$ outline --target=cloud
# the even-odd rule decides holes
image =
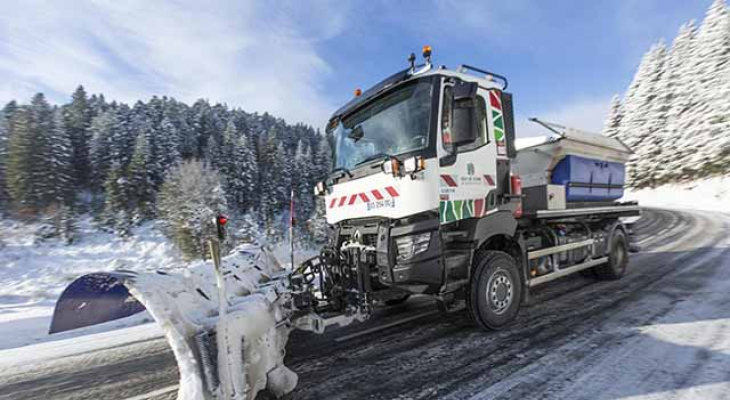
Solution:
[[[335,106],[324,94],[322,81],[332,71],[317,49],[320,42],[338,34],[343,28],[345,10],[331,1],[302,4],[295,2],[281,2],[272,8],[265,3],[230,1],[211,5],[207,2],[157,2],[131,1],[39,2],[17,0],[4,5],[0,23],[0,102],[16,99],[26,101],[35,91],[44,91],[53,101],[64,101],[79,83],[85,85],[90,92],[103,92],[109,99],[130,102],[156,95],[169,95],[188,102],[203,98],[252,111],[267,111],[296,123],[300,121],[320,126]],[[318,17],[326,10],[327,18]]]
[[[599,133],[602,131],[604,122],[610,108],[611,101],[611,97],[605,98],[593,98],[581,99],[571,103],[558,107],[541,111],[529,116],[519,115],[516,116],[516,131],[519,137],[544,136],[549,135],[549,131],[532,122],[528,121],[528,118],[535,116],[545,121],[554,122],[563,125],[591,132]]]

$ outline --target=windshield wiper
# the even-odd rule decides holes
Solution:
[[[355,164],[355,166],[358,166],[365,163],[378,159],[390,159],[392,156],[389,154],[383,153],[381,152],[368,157]]]

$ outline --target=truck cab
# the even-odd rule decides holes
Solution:
[[[464,65],[455,71],[434,67],[428,62],[396,73],[355,98],[333,114],[326,131],[334,137],[333,170],[320,192],[325,203],[327,222],[336,228],[331,250],[338,252],[354,245],[360,253],[372,255],[357,268],[366,270],[357,290],[368,293],[371,299],[389,301],[409,293],[422,293],[444,297],[460,287],[468,277],[468,266],[471,256],[471,238],[478,222],[488,216],[500,214],[500,220],[512,220],[507,226],[516,226],[515,215],[519,208],[519,199],[512,196],[509,165],[514,137],[511,95],[505,91],[507,79]]]

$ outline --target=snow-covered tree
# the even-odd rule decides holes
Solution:
[[[123,168],[118,162],[114,162],[111,166],[104,184],[105,194],[105,204],[101,219],[102,225],[110,229],[118,235],[124,237],[131,235],[132,219],[129,202],[129,182],[125,176]]]
[[[89,129],[91,125],[92,114],[93,110],[89,104],[88,97],[83,86],[78,86],[72,97],[71,103],[64,107],[63,120],[66,132],[70,139],[73,150],[73,177],[76,183],[82,187],[88,187],[90,166],[89,151],[91,136]]]
[[[159,161],[161,167],[161,171],[166,171],[181,161],[181,156],[179,150],[180,146],[179,142],[180,142],[178,129],[168,117],[163,117],[158,130],[157,141],[157,153]]]
[[[93,168],[91,176],[92,188],[98,191],[102,190],[105,181],[113,160],[113,142],[114,130],[117,124],[116,113],[112,110],[108,110],[93,118],[89,130],[91,135],[90,154],[90,161]]]
[[[298,144],[295,155],[293,165],[294,166],[292,175],[294,179],[292,183],[296,198],[296,211],[299,220],[308,220],[314,210],[313,197],[313,185],[314,168],[311,155],[307,146],[302,140]]]
[[[655,122],[666,113],[667,106],[657,100],[657,91],[664,72],[664,64],[666,52],[666,46],[660,42],[654,46],[644,57],[624,98],[623,107],[623,116],[621,122],[621,128],[616,136],[634,150],[635,154],[628,164],[629,175],[633,184],[640,185],[650,178],[653,173],[643,170],[639,165],[642,156],[646,153],[655,151],[658,145],[653,134],[661,127]]]
[[[176,244],[188,259],[204,258],[206,254],[206,240],[215,234],[214,218],[218,215],[227,213],[227,203],[220,174],[201,161],[186,161],[174,167],[169,173],[161,191],[158,203],[158,213],[162,219],[165,232]]]
[[[44,183],[46,190],[46,198],[48,203],[54,203],[63,204],[69,206],[73,205],[73,197],[74,187],[76,182],[74,178],[75,169],[73,164],[74,156],[74,151],[71,139],[68,135],[68,131],[65,126],[63,116],[61,110],[57,109],[54,113],[53,125],[47,135],[48,144],[47,153],[44,158],[47,163],[47,178]]]
[[[152,173],[148,167],[152,162],[146,135],[140,134],[136,140],[135,149],[127,172],[130,189],[129,193],[133,218],[136,223],[152,218],[154,215],[154,204],[155,194]]]
[[[112,229],[127,235],[130,227],[116,222],[132,223],[155,217],[156,203],[164,179],[177,164],[195,159],[206,159],[217,168],[232,211],[256,220],[252,227],[268,219],[274,235],[279,235],[288,211],[290,190],[294,184],[297,194],[297,210],[300,220],[313,211],[311,188],[331,166],[331,151],[325,138],[312,128],[300,124],[292,125],[267,113],[253,114],[200,100],[189,106],[168,97],[154,97],[148,101],[138,101],[131,107],[123,103],[107,102],[103,94],[89,94],[80,86],[70,97],[70,102],[59,107],[51,106],[40,94],[30,104],[22,105],[11,102],[2,111],[6,119],[0,118],[0,207],[7,208],[2,202],[2,179],[6,181],[8,197],[27,215],[37,217],[45,210],[71,208],[70,212],[53,212],[47,216],[70,215],[90,209]],[[73,200],[82,207],[75,210]]]
[[[7,191],[6,178],[6,169],[10,131],[9,130],[9,118],[4,113],[4,111],[0,110],[0,216],[1,216],[8,211],[10,203],[10,198]]]
[[[238,172],[241,178],[241,188],[242,192],[241,199],[241,205],[245,210],[249,210],[259,204],[259,192],[257,187],[260,171],[255,148],[252,141],[246,136],[241,136],[236,145],[236,156]]]
[[[730,104],[727,100],[730,96],[730,12],[725,0],[714,0],[698,30],[693,22],[683,25],[666,56],[660,56],[662,44],[655,46],[645,55],[633,81],[626,93],[622,106],[623,116],[620,121],[615,136],[622,139],[636,151],[629,164],[631,184],[635,186],[653,185],[714,174],[730,174]]]
[[[611,137],[615,137],[619,135],[619,131],[623,114],[620,97],[616,94],[612,99],[609,114],[604,123],[603,135]]]
[[[693,70],[693,61],[696,57],[695,37],[698,32],[693,20],[688,23],[682,25],[669,53],[667,60],[666,86],[664,96],[669,100],[669,106],[666,121],[659,134],[664,138],[665,155],[659,161],[665,164],[665,169],[658,175],[659,183],[680,175],[686,154],[683,150],[683,142],[689,121],[688,117],[692,115],[693,105],[696,100],[695,76]]]
[[[730,107],[727,100],[730,95],[730,30],[730,13],[724,0],[715,0],[710,7],[698,32],[696,40],[697,51],[692,68],[696,78],[694,90],[696,98],[685,134],[693,139],[682,141],[686,156],[686,166],[693,171],[699,171],[715,163],[717,157],[722,150],[719,146],[724,141],[730,122]]]

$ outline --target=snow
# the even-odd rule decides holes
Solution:
[[[94,227],[91,220],[87,218],[80,222],[80,241],[69,246],[55,240],[35,244],[34,233],[38,225],[0,220],[0,349],[6,349],[44,341],[68,338],[70,334],[51,335],[47,334],[56,300],[67,285],[82,274],[120,269],[139,271],[166,270],[184,266],[172,244],[158,230],[153,222],[135,229],[133,237],[125,240],[114,235],[101,232]],[[75,336],[128,326],[151,320],[147,314],[73,332]]]
[[[162,338],[163,333],[161,328],[155,324],[144,324],[136,326],[109,330],[108,332],[92,333],[86,331],[85,335],[71,335],[59,336],[56,341],[44,342],[15,348],[0,350],[1,369],[22,365],[30,364],[51,359],[66,357],[115,347],[134,342],[142,342]]]
[[[721,212],[730,214],[730,176],[703,179],[691,182],[664,185],[659,187],[634,190],[629,189],[622,200],[627,201],[638,201],[641,206],[674,209],[699,210]]]
[[[68,284],[84,274],[122,269],[141,272],[151,272],[157,270],[177,272],[196,266],[212,272],[211,262],[185,263],[171,242],[161,233],[157,224],[152,222],[134,229],[131,237],[127,239],[99,231],[88,217],[79,222],[79,240],[70,246],[54,239],[37,243],[34,234],[40,225],[0,219],[0,350],[14,348],[42,342],[61,340],[152,322],[152,317],[147,313],[95,326],[52,335],[47,335],[56,300]],[[274,246],[273,255],[287,267],[289,258],[287,243]],[[315,255],[313,249],[297,250],[295,257],[298,262]]]
[[[216,329],[218,342],[227,352],[219,351],[220,362],[229,362],[231,374],[221,371],[222,386],[251,399],[264,387],[277,394],[289,393],[296,386],[297,376],[283,364],[285,349],[291,327],[280,322],[289,317],[280,302],[287,300],[278,294],[286,292],[285,270],[274,254],[284,255],[284,246],[276,246],[272,253],[255,244],[240,245],[222,259],[229,312],[226,318],[217,318],[219,311],[215,272],[209,260],[183,263],[178,253],[153,223],[134,230],[132,238],[125,239],[96,231],[90,220],[83,220],[79,242],[69,246],[53,241],[34,243],[37,226],[1,221],[3,246],[0,256],[0,340],[0,370],[42,359],[61,357],[164,336],[174,353],[180,373],[179,399],[203,398],[203,386],[195,350],[191,346],[195,335],[202,330]],[[81,275],[121,269],[129,271],[113,276],[146,308],[145,312],[123,319],[49,336],[47,332],[56,299],[70,282]],[[299,251],[295,257],[298,262],[311,255],[310,251]]]

